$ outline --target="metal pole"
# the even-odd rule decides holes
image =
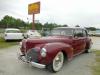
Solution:
[[[32,30],[35,30],[35,14],[33,12],[33,21],[32,26]]]

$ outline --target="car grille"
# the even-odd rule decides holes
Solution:
[[[26,53],[26,57],[27,61],[31,61],[38,62],[38,54],[37,50],[35,50],[34,48],[30,50]]]

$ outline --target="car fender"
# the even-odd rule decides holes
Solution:
[[[45,44],[42,48],[45,48],[47,51],[47,56],[45,58],[41,58],[41,63],[45,64],[44,63],[46,64],[51,63],[54,58],[59,51],[65,52],[64,53],[66,57],[67,55],[67,59],[70,60],[73,58],[73,50],[72,46],[68,45],[70,44],[55,42],[57,43],[49,43]]]

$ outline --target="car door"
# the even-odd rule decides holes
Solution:
[[[81,53],[79,52],[83,51],[86,44],[85,43],[85,39],[84,38],[82,29],[75,29],[74,32],[73,45],[74,50],[74,54]]]

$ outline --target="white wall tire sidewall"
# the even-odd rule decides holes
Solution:
[[[53,64],[51,65],[53,65],[53,69],[55,72],[59,71],[62,67],[63,66],[64,58],[63,52],[58,52],[58,53],[53,60]],[[58,67],[55,66],[55,62],[56,58],[60,55],[61,57],[61,61]]]

